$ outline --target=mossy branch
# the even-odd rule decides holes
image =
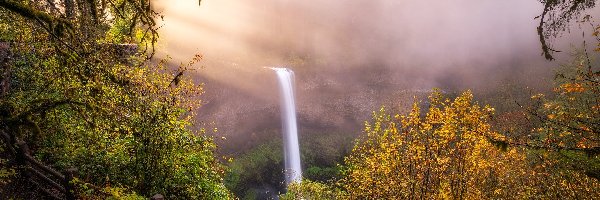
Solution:
[[[56,27],[63,28],[72,28],[72,24],[67,20],[59,18],[54,17],[48,13],[40,11],[29,6],[21,3],[10,0],[0,0],[0,7],[4,8],[21,16],[25,18],[42,22],[46,25],[49,30],[56,31],[55,29]]]
[[[82,106],[91,107],[88,105],[83,103],[70,100],[59,100],[57,101],[52,101],[43,103],[28,110],[18,114],[11,117],[6,121],[11,122],[18,122],[28,118],[27,117],[33,114],[45,112],[47,111],[63,105],[78,105]]]
[[[506,149],[508,147],[522,147],[528,149],[537,150],[560,151],[562,150],[567,151],[575,151],[584,153],[587,155],[591,157],[598,155],[600,155],[600,147],[578,148],[580,147],[562,147],[557,145],[553,146],[548,146],[536,145],[528,143],[514,142],[506,140],[496,139],[489,137],[487,137],[488,141],[495,145],[496,146],[502,149]]]
[[[31,7],[21,3],[9,0],[0,0],[0,7],[1,7],[18,14],[26,18],[34,20],[39,20],[45,23],[49,28],[53,28],[57,24],[65,25],[68,27],[72,27],[71,23],[64,19],[56,18],[49,14],[35,9]]]
[[[539,40],[541,44],[544,57],[548,60],[554,60],[554,57],[553,57],[551,52],[559,52],[559,51],[554,50],[549,47],[546,41],[546,37],[544,34],[545,32],[544,27],[545,21],[544,21],[547,14],[550,9],[551,4],[550,3],[546,3],[544,7],[543,13],[540,16],[540,20],[539,24],[537,28],[537,32],[539,37]]]

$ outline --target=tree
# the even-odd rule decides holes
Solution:
[[[572,63],[563,66],[557,71],[555,81],[556,85],[551,95],[538,94],[532,97],[536,102],[535,107],[527,108],[531,117],[542,123],[532,131],[529,138],[519,140],[524,142],[512,144],[525,146],[532,148],[542,149],[555,154],[566,168],[582,171],[590,177],[600,180],[600,100],[600,75],[585,53],[580,53]]]
[[[571,0],[567,1],[561,0],[539,0],[544,6],[542,13],[537,17],[539,20],[539,24],[537,28],[537,31],[542,48],[543,54],[547,60],[553,60],[554,58],[552,55],[553,52],[561,52],[551,48],[546,40],[551,37],[555,37],[560,33],[566,30],[573,19],[579,17],[582,12],[588,9],[595,7],[596,3],[596,0]],[[584,17],[590,19],[590,15]]]
[[[347,194],[346,194],[338,188],[335,188],[323,183],[315,182],[308,180],[303,180],[302,182],[296,183],[292,183],[288,188],[287,193],[280,195],[280,199],[285,200],[291,200],[312,199],[327,200],[344,199],[348,198]]]
[[[2,72],[2,80],[10,83],[10,89],[0,96],[0,125],[8,132],[28,143],[38,158],[58,168],[73,166],[79,168],[81,181],[108,188],[119,187],[146,196],[161,193],[168,198],[195,199],[221,199],[231,197],[222,183],[224,168],[214,157],[215,145],[211,138],[205,135],[203,130],[191,130],[195,110],[199,108],[202,88],[183,73],[202,58],[199,54],[191,62],[173,70],[165,66],[166,60],[155,63],[149,62],[157,37],[157,19],[160,15],[153,11],[149,0],[75,0],[51,1],[0,0],[0,29],[2,42],[9,45],[13,55]]]
[[[494,141],[508,145],[518,147],[525,147],[535,152],[542,152],[546,154],[551,154],[552,159],[559,161],[561,168],[579,171],[594,179],[600,179],[600,120],[599,100],[600,96],[600,69],[592,56],[598,55],[599,47],[588,53],[584,42],[584,49],[574,53],[574,58],[570,63],[560,66],[556,71],[554,81],[554,90],[549,94],[537,94],[532,96],[531,106],[518,104],[522,109],[518,112],[521,122],[514,123],[504,119],[509,113],[504,113],[497,120],[506,124],[498,124],[497,128],[506,135],[510,135],[509,140],[501,141]],[[596,27],[592,35],[600,43],[600,27]],[[511,132],[518,132],[518,134],[510,133]]]
[[[498,126],[506,131],[517,129],[523,134],[511,137],[509,141],[494,141],[505,145],[525,147],[534,152],[544,153],[544,157],[556,160],[563,170],[574,170],[584,172],[587,176],[598,180],[600,176],[600,159],[599,120],[600,114],[598,108],[600,96],[600,70],[597,62],[592,62],[600,50],[600,26],[591,21],[592,15],[586,15],[577,22],[590,24],[593,30],[591,36],[598,42],[590,54],[587,49],[586,42],[583,43],[583,51],[575,53],[573,62],[563,66],[556,72],[554,93],[548,95],[538,94],[531,97],[535,102],[533,106],[520,106],[525,109],[519,113],[529,126],[511,126],[506,124]],[[537,17],[540,21],[537,29],[544,56],[549,60],[553,60],[552,52],[557,52],[548,46],[546,39],[553,37],[566,30],[573,19],[577,19],[586,10],[595,7],[596,0],[575,0],[571,1],[541,0],[544,5],[544,9],[541,15]]]
[[[274,192],[283,190],[285,186],[284,184],[283,161],[283,150],[281,144],[281,140],[275,139],[260,145],[250,150],[249,152],[239,156],[230,163],[229,171],[225,178],[225,183],[229,189],[242,199],[256,199],[256,193],[252,190],[258,187],[269,186],[275,190]]]
[[[465,92],[453,100],[443,98],[439,92],[434,92],[429,98],[431,104],[427,113],[421,113],[418,103],[414,104],[412,111],[407,115],[389,116],[383,109],[373,114],[373,122],[365,125],[365,137],[359,140],[351,153],[346,159],[346,176],[340,183],[351,199],[423,199],[438,198],[442,199],[523,198],[554,198],[558,197],[579,198],[598,198],[600,183],[576,172],[555,170],[552,159],[539,159],[521,148],[512,148],[493,141],[506,139],[503,135],[493,132],[488,122],[493,110],[490,106],[481,107],[472,102],[472,93]],[[533,159],[542,160],[539,162],[529,162]]]
[[[595,70],[583,54],[574,59],[573,63],[562,67],[560,71],[557,72],[555,80],[556,84],[553,97],[548,98],[541,94],[534,96],[533,99],[539,99],[541,104],[538,117],[543,121],[544,125],[536,131],[545,136],[542,140],[553,144],[557,147],[569,148],[575,150],[580,150],[592,154],[600,154],[600,73],[594,73]]]

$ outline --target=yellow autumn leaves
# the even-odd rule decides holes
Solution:
[[[507,140],[504,136],[493,131],[488,121],[495,110],[488,106],[480,106],[473,102],[473,95],[468,90],[452,100],[444,97],[438,92],[433,92],[429,98],[430,105],[424,114],[418,102],[414,104],[411,112],[405,115],[390,116],[383,108],[373,114],[373,121],[365,125],[365,137],[358,141],[351,154],[345,160],[347,167],[344,178],[338,183],[348,194],[343,198],[358,199],[453,199],[545,198],[560,196],[585,198],[598,197],[599,182],[570,171],[555,171],[554,164],[542,158],[535,162],[528,160],[528,153],[524,149],[496,147],[492,141]],[[594,191],[577,197],[585,191]],[[531,154],[539,157],[544,155]]]
[[[544,124],[533,133],[541,140],[546,142],[550,146],[555,146],[565,149],[573,149],[585,151],[589,151],[599,147],[600,143],[600,100],[600,74],[598,71],[598,66],[593,65],[588,56],[584,54],[576,57],[571,63],[559,68],[555,81],[557,86],[553,89],[554,94],[548,97],[541,95],[536,95],[531,98],[538,101],[541,106],[537,110],[538,119]]]
[[[567,93],[578,92],[584,92],[585,90],[585,89],[582,84],[578,83],[565,83],[561,85],[560,84],[560,89],[565,90],[563,91]]]

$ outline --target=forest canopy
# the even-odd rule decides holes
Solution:
[[[0,40],[8,53],[2,62],[2,78],[3,88],[0,101],[2,131],[27,144],[36,158],[60,170],[72,167],[78,168],[76,193],[82,198],[96,198],[132,196],[147,197],[160,193],[171,199],[221,199],[231,197],[222,182],[224,168],[214,156],[216,146],[203,130],[192,129],[194,115],[199,106],[199,97],[203,92],[202,86],[194,83],[184,72],[203,57],[198,55],[176,69],[166,66],[167,59],[150,63],[158,37],[156,20],[160,19],[159,14],[152,10],[151,1],[141,0],[94,0],[34,1],[2,0],[0,4]]]

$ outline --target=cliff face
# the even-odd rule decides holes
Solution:
[[[416,98],[421,100],[428,95],[429,90],[413,90],[404,88],[401,80],[389,79],[389,75],[378,73],[364,73],[359,76],[338,72],[318,73],[307,71],[298,71],[296,75],[296,103],[300,140],[313,134],[339,133],[353,135],[360,134],[365,121],[370,119],[372,112],[383,106],[388,110],[403,112],[408,110]],[[223,154],[236,154],[274,137],[281,137],[279,133],[281,128],[278,87],[274,74],[268,71],[258,75],[262,80],[262,90],[258,95],[243,89],[215,80],[204,79],[206,92],[202,98],[204,105],[200,110],[197,120],[207,129],[217,128],[216,138],[228,138],[224,140],[216,139]]]

